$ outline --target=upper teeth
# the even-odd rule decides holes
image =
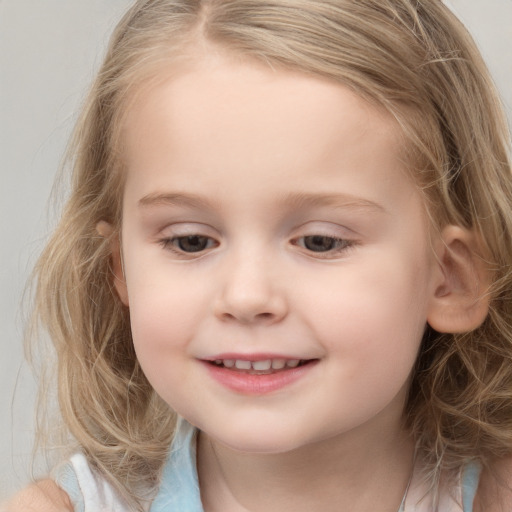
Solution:
[[[292,368],[299,366],[300,360],[296,359],[291,359],[287,360],[283,359],[272,359],[255,361],[227,359],[223,359],[221,360],[215,360],[216,364],[223,365],[228,368],[234,367],[243,370],[251,370],[264,371],[272,369],[282,369],[286,366]]]

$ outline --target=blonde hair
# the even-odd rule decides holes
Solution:
[[[137,90],[183,56],[200,39],[240,56],[335,80],[391,113],[397,119],[407,143],[411,166],[437,225],[451,223],[470,228],[479,234],[494,278],[489,315],[480,328],[465,334],[440,334],[428,328],[418,359],[404,416],[431,468],[436,470],[460,468],[467,460],[478,459],[485,464],[512,451],[512,192],[508,129],[490,76],[468,32],[440,0],[138,0],[115,30],[103,65],[94,84],[71,143],[72,191],[59,225],[37,265],[36,314],[51,336],[58,356],[59,404],[65,424],[91,460],[124,494],[140,504],[141,490],[155,487],[176,425],[174,413],[154,392],[139,367],[131,341],[129,313],[114,292],[109,240],[98,236],[96,226],[101,219],[120,227],[123,168],[119,137],[123,114]]]

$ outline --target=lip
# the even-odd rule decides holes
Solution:
[[[307,376],[320,360],[316,359],[309,359],[303,364],[297,367],[284,369],[273,373],[263,374],[257,374],[239,371],[214,364],[215,360],[230,359],[250,361],[260,361],[270,359],[301,359],[283,355],[271,354],[256,354],[246,355],[230,353],[223,353],[214,357],[200,360],[203,365],[209,374],[213,379],[224,387],[239,394],[250,395],[266,395],[280,390],[290,385]]]
[[[230,359],[237,360],[256,361],[260,361],[270,359],[274,359],[295,360],[293,359],[301,360],[306,359],[299,356],[297,356],[273,353],[258,353],[244,354],[231,352],[229,353],[223,353],[219,354],[209,357],[201,358],[205,361],[213,362],[217,360]]]

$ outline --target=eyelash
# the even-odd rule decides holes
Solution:
[[[314,235],[307,235],[294,240],[294,244],[304,249],[313,254],[318,255],[317,257],[329,258],[330,257],[339,255],[354,247],[356,241],[325,235],[318,234]],[[322,241],[329,241],[330,247],[322,251],[314,251],[308,247],[308,240],[316,243],[320,245]],[[298,242],[303,240],[303,243]],[[324,255],[326,256],[319,256]]]
[[[208,246],[210,242],[215,240],[212,238],[204,235],[194,234],[195,235],[190,235],[167,238],[161,239],[159,242],[163,248],[181,256],[192,255],[196,254],[198,255],[204,253],[205,250],[212,248],[213,247],[206,247],[197,251],[187,251],[180,248],[178,244],[183,240],[200,239],[206,240]],[[214,246],[218,246],[218,243],[214,242]]]
[[[352,248],[356,245],[355,241],[324,235],[317,234],[311,235],[303,236],[293,240],[292,244],[306,250],[310,255],[313,254],[320,258],[325,258],[334,257]],[[208,250],[220,245],[213,238],[203,235],[195,234],[193,235],[179,236],[170,238],[166,238],[159,240],[160,245],[165,249],[181,257],[192,257],[195,255],[199,256],[203,254]],[[206,246],[196,251],[186,251],[179,244],[188,239],[189,243],[193,239],[198,239],[206,242]],[[316,251],[308,248],[308,242],[315,242],[320,246],[322,242],[329,241],[326,250]]]

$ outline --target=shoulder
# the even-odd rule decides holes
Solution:
[[[16,495],[9,501],[0,505],[0,512],[72,512],[73,508],[67,494],[61,489],[51,480],[43,480],[33,484]]]
[[[479,484],[477,495],[475,501],[474,512],[512,512],[512,455],[496,461],[490,471],[483,470]]]

